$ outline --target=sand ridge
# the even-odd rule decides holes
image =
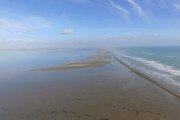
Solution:
[[[64,70],[71,69],[86,68],[90,68],[99,67],[109,64],[109,62],[99,61],[101,62],[84,62],[76,63],[72,63],[62,66],[49,67],[40,69],[38,69],[44,71],[57,70]]]
[[[108,64],[110,64],[111,56],[110,58],[109,53],[108,51],[103,49],[99,49],[99,50],[88,56],[85,60],[72,63],[70,63],[60,66],[52,66],[44,68],[41,68],[37,70],[46,71],[62,70],[75,69],[89,68],[93,68],[100,67],[107,65]]]

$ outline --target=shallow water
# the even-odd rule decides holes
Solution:
[[[33,70],[35,69],[52,66],[56,66],[65,65],[63,64],[79,61],[85,59],[88,55],[89,54],[95,50],[96,49],[83,49],[85,50],[79,49],[58,49],[56,50],[33,50],[25,51],[21,50],[7,51],[0,51],[0,82],[4,81],[2,80],[10,81],[10,80],[14,81],[18,80],[17,81],[21,80],[17,77],[24,76],[30,76],[25,78],[27,79],[33,75],[31,74],[34,74]]]
[[[175,120],[176,118],[180,118],[179,113],[180,105],[178,99],[174,96],[168,93],[139,76],[130,71],[125,67],[120,64],[117,64],[114,60],[107,57],[101,57],[107,54],[107,52],[100,52],[94,49],[75,49],[71,50],[63,50],[17,51],[1,51],[1,65],[4,68],[1,68],[0,85],[0,120],[61,120],[115,120],[119,119],[126,120],[138,119],[143,120],[153,120],[157,119],[162,120],[166,119],[169,120]],[[80,63],[86,61],[92,61],[107,61],[110,63],[103,66],[93,67],[87,67],[82,69],[78,68],[79,69],[54,70],[42,71],[37,69],[45,68],[55,66],[63,66],[68,63]]]
[[[0,91],[1,99],[3,95],[11,97],[9,96],[11,96],[13,92],[18,93],[18,91],[23,90],[21,89],[26,90],[26,87],[32,90],[32,86],[37,86],[43,83],[46,84],[46,82],[56,80],[60,80],[65,76],[66,76],[70,73],[66,71],[57,72],[59,71],[44,72],[36,70],[39,69],[54,66],[59,66],[73,62],[78,62],[85,59],[86,58],[95,51],[97,50],[93,49],[83,49],[85,50],[79,49],[61,49],[59,50],[33,50],[25,51],[21,50],[13,51],[0,51]]]

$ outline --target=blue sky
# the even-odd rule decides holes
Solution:
[[[0,0],[0,41],[18,41],[22,42],[31,41],[48,41],[52,40],[61,41],[71,41],[79,39],[86,41],[90,41],[89,38],[97,40],[105,38],[114,39],[129,39],[131,36],[131,39],[141,39],[146,35],[149,37],[156,38],[153,36],[157,36],[161,38],[175,38],[174,42],[179,42],[177,38],[180,38],[180,0]],[[171,43],[171,40],[166,40],[166,44]],[[161,45],[161,42],[156,43]]]

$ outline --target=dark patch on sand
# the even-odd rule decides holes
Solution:
[[[5,107],[1,107],[2,112],[3,111],[6,111],[6,108]]]
[[[77,98],[78,101],[84,101],[80,98]]]
[[[89,117],[91,116],[87,113],[83,116]]]
[[[116,106],[114,105],[111,107],[116,108]]]
[[[74,115],[78,114],[76,112],[72,112],[73,116]]]
[[[65,110],[63,110],[61,111],[65,114],[67,114],[69,113]]]
[[[58,113],[58,111],[56,110],[54,110],[49,113],[53,115],[59,114]]]

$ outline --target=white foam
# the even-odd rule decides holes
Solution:
[[[137,57],[133,57],[123,54],[120,53],[114,50],[113,52],[116,53],[116,54],[121,56],[124,57],[133,59],[137,61],[141,61],[140,62],[145,64],[156,69],[161,70],[161,71],[171,75],[178,76],[180,76],[180,70],[177,69],[172,66],[170,66],[157,62],[158,61],[147,60],[143,58]]]
[[[164,56],[168,58],[173,58],[173,56]]]
[[[139,69],[147,74],[151,75],[153,78],[154,76],[160,80],[162,80],[166,82],[172,84],[170,85],[178,86],[179,89],[180,85],[180,82],[175,81],[172,77],[172,75],[171,75],[160,73],[153,71],[149,70],[145,70],[144,68]]]
[[[154,53],[150,53],[142,52],[142,54],[152,55],[156,55]]]

